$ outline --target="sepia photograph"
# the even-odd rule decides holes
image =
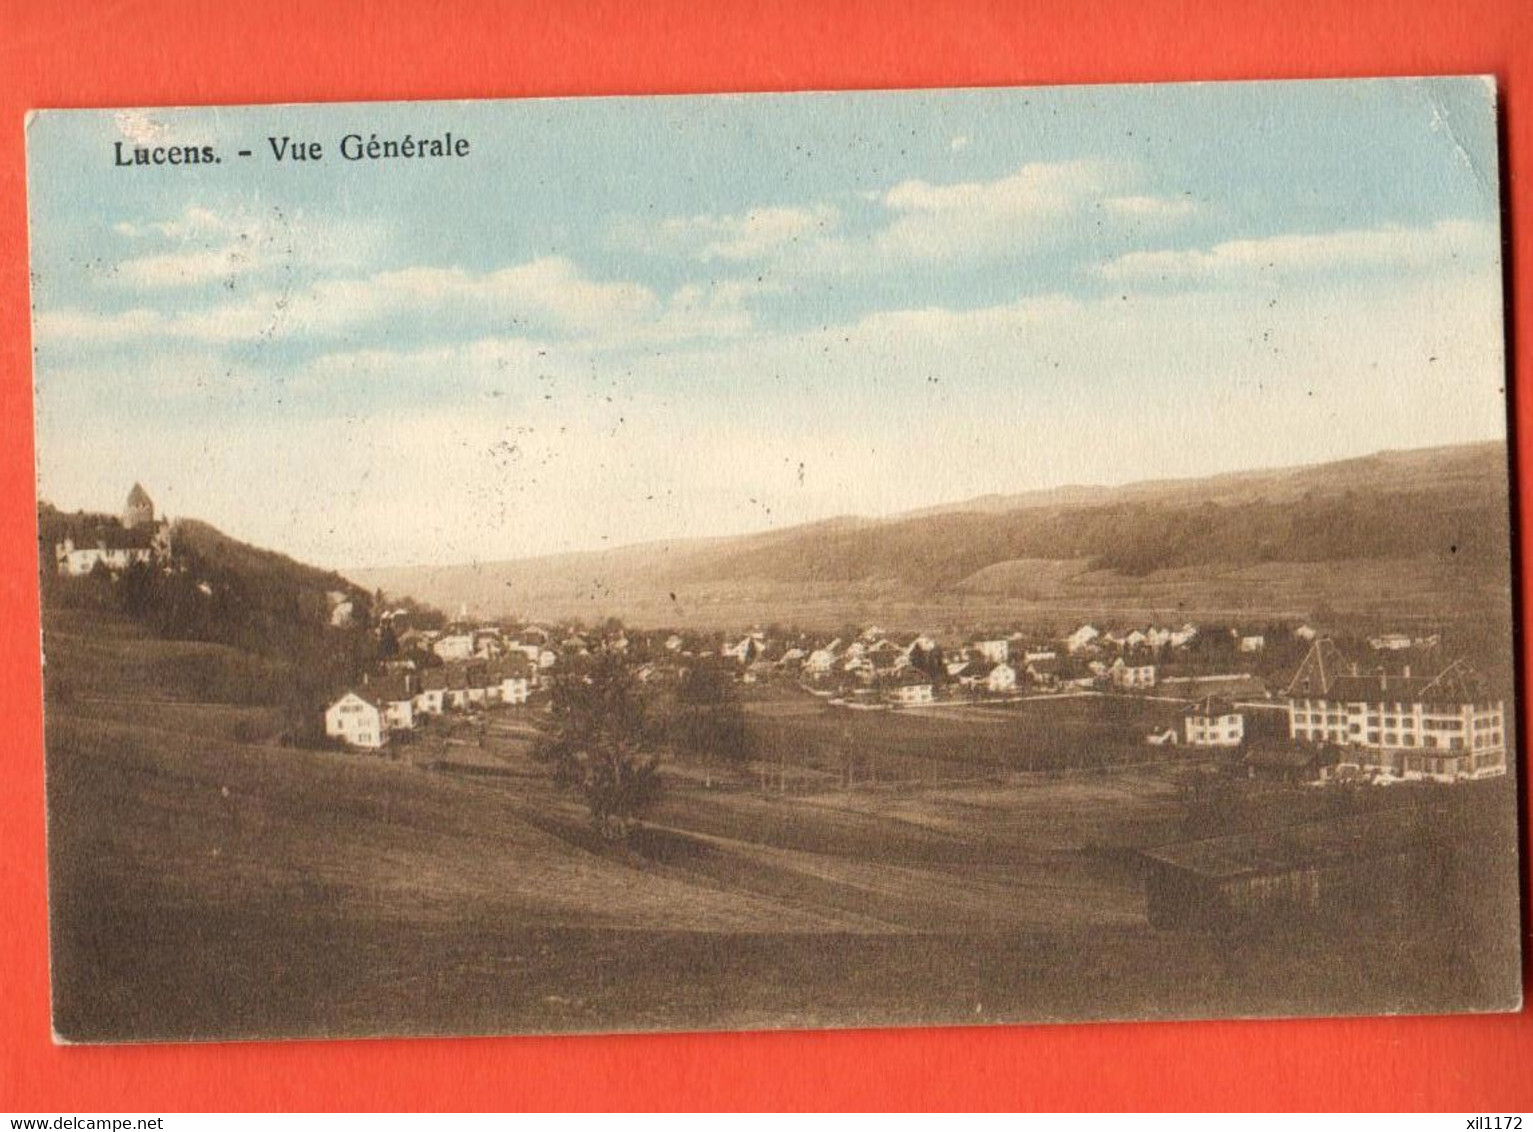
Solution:
[[[105,1043],[1014,1024],[1517,1011],[1521,1004],[1516,667],[1497,89],[1491,78],[1440,78],[36,111],[27,126],[51,983],[55,1041]]]

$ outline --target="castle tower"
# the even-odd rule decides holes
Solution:
[[[141,525],[149,525],[154,523],[154,504],[143,487],[136,482],[128,495],[122,517],[122,523],[125,529],[133,529]]]

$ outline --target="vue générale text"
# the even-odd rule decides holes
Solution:
[[[237,157],[249,159],[260,155],[280,163],[304,163],[325,161],[329,154],[338,153],[341,159],[350,162],[373,161],[415,161],[424,159],[465,158],[471,155],[470,139],[447,132],[438,136],[417,137],[409,133],[396,137],[381,137],[377,134],[350,133],[342,136],[332,151],[324,142],[295,138],[288,135],[268,136],[263,147],[236,150]],[[118,141],[114,143],[113,163],[117,168],[215,165],[224,163],[218,148],[212,144],[192,145],[142,145]]]

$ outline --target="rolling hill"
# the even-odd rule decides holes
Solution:
[[[977,499],[883,519],[844,518],[748,536],[661,542],[588,553],[452,566],[347,571],[359,583],[454,608],[463,603],[483,615],[520,614],[546,618],[620,616],[636,623],[725,627],[770,620],[829,625],[865,616],[913,624],[982,619],[1068,619],[1076,615],[1142,618],[1162,615],[1309,616],[1320,606],[1344,613],[1424,620],[1505,614],[1509,584],[1508,485],[1505,445],[1498,442],[1387,453],[1333,463],[1113,487],[1073,487]]]

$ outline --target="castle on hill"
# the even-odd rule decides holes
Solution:
[[[103,517],[55,544],[58,573],[63,576],[80,577],[89,575],[99,567],[116,574],[135,564],[152,564],[167,561],[171,555],[170,523],[162,517],[157,519],[153,501],[141,484],[135,481],[127,497],[120,519],[116,522]]]

